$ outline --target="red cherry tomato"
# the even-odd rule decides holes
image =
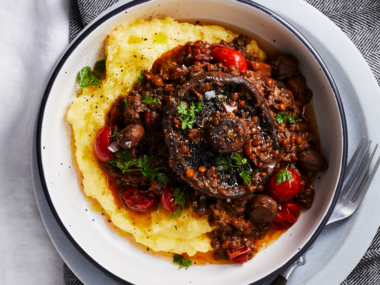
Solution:
[[[163,207],[167,210],[171,212],[174,212],[178,206],[175,206],[174,203],[175,198],[174,198],[173,194],[175,187],[171,186],[163,190],[163,191],[160,196],[160,201]]]
[[[291,213],[295,214],[298,214],[300,210],[300,207],[294,203],[292,202],[287,202],[286,204],[285,202],[285,206]]]
[[[240,73],[243,73],[248,70],[247,65],[247,63],[242,54],[235,50],[231,48],[220,46],[222,47],[218,47],[211,51],[210,55],[212,56],[213,60],[214,61],[218,62],[222,62],[226,67],[233,66],[239,69]]]
[[[278,209],[276,218],[271,222],[270,223],[272,227],[276,230],[281,230],[288,229],[296,222],[296,218],[294,216],[284,205],[280,204],[278,204]]]
[[[245,246],[242,246],[236,249],[228,249],[227,252],[229,257],[232,262],[237,263],[244,263],[248,261],[248,253],[252,252],[251,251],[251,249],[250,249]]]
[[[123,196],[123,200],[124,199],[127,206],[132,210],[144,212],[148,210],[154,206],[156,204],[157,200],[157,196],[154,192],[146,190],[142,190],[134,187],[128,187],[126,191]]]
[[[145,121],[149,124],[155,124],[156,120],[156,119],[150,110],[148,110],[144,112],[144,117]]]
[[[112,137],[111,136],[113,133],[114,128],[115,127],[106,125],[99,131],[95,139],[95,141],[94,145],[95,151],[100,161],[107,162],[112,158],[116,157],[115,153],[111,152],[108,148],[113,141]]]
[[[292,176],[291,180],[283,182],[278,184],[276,181],[276,176],[278,175],[279,171],[276,172],[270,179],[267,185],[266,189],[266,193],[270,196],[274,198],[277,202],[281,203],[286,202],[290,200],[300,191],[301,187],[301,182],[300,178],[297,173],[290,169],[286,170],[291,172]]]
[[[236,263],[244,263],[248,261],[248,254],[245,254],[241,255],[233,259],[233,262]]]

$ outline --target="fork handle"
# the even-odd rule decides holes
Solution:
[[[278,275],[270,285],[284,285],[286,284],[288,280],[283,277],[282,275]]]

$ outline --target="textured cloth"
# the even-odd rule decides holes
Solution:
[[[0,285],[13,285],[18,284],[27,285],[64,284],[62,277],[62,260],[54,246],[44,226],[37,204],[33,189],[33,181],[31,168],[32,162],[32,140],[35,122],[47,78],[57,60],[69,43],[69,4],[67,0],[0,0],[0,53],[1,57],[0,80],[0,134],[0,258]]]
[[[380,84],[380,26],[373,23],[380,23],[380,0],[349,0],[345,1],[329,0],[304,0],[319,10],[334,22],[352,41],[363,55],[373,72],[378,83]],[[342,284],[343,285],[372,284],[380,284],[380,229],[379,229],[371,245],[362,259],[356,267]],[[100,13],[113,4],[118,0],[70,0],[70,40],[74,39],[77,34]],[[65,264],[64,267],[64,280],[67,285],[77,285],[82,284],[75,276]]]

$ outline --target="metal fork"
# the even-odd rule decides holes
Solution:
[[[364,164],[363,163],[368,153],[371,143],[371,139],[368,143],[362,155],[358,159],[358,155],[365,139],[365,137],[363,137],[360,142],[347,167],[344,176],[344,187],[341,191],[336,205],[326,225],[348,218],[355,212],[361,203],[375,175],[380,163],[380,156],[378,159],[371,173],[368,175],[370,165],[378,146],[377,143],[370,156]],[[280,274],[270,285],[285,285],[297,267],[305,264],[306,262],[305,256],[307,252],[307,250],[302,256],[289,267],[280,273]],[[347,180],[349,172],[357,160],[357,164],[350,178]],[[307,249],[310,250],[313,246],[313,244]],[[351,184],[355,181],[354,185]],[[360,187],[361,185],[365,186]]]

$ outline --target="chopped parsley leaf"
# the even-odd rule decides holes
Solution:
[[[288,169],[288,165],[285,169],[281,169],[277,175],[275,179],[276,183],[280,184],[281,183],[288,181],[290,181],[292,178],[292,174]]]
[[[183,114],[181,115],[185,115],[189,114],[187,112],[187,107],[186,103],[182,101],[178,107],[177,108],[178,113]]]
[[[232,160],[230,156],[219,155],[217,156],[216,157],[215,162],[218,167],[217,168],[222,171],[224,170],[228,170],[232,165]]]
[[[239,174],[242,179],[243,179],[244,183],[249,184],[251,184],[251,178],[252,176],[250,171],[249,170],[245,170],[241,172],[239,173],[241,174]]]
[[[172,203],[176,206],[177,205],[175,212],[168,218],[171,219],[175,217],[180,217],[181,213],[182,213],[182,209],[184,209],[185,205],[185,192],[183,191],[179,188],[175,188],[175,189],[173,192],[174,202]]]
[[[158,170],[162,169],[162,167],[158,167],[154,169],[153,170],[150,166],[150,162],[152,161],[152,156],[150,155],[145,155],[141,158],[139,158],[138,162],[138,166],[141,167],[142,170],[141,170],[144,177],[148,177],[150,176],[153,181],[154,181],[158,174]],[[161,173],[161,180],[165,175],[165,177],[167,176],[163,173]]]
[[[177,112],[182,116],[178,117],[182,122],[182,129],[185,130],[186,128],[191,129],[193,128],[194,123],[193,119],[194,119],[197,113],[201,111],[203,106],[203,102],[199,102],[197,107],[196,108],[193,102],[190,107],[191,108],[187,108],[187,104],[186,103],[182,101],[177,108]]]
[[[188,114],[192,119],[197,115],[195,114],[201,111],[203,106],[203,102],[199,102],[197,107],[196,109],[194,103],[192,103],[188,111]]]
[[[143,93],[141,102],[147,104],[158,103],[158,100],[157,99],[153,99],[152,96],[147,96],[145,93],[144,95]]]
[[[124,98],[124,103],[125,101],[126,108],[128,108],[128,103],[126,98]]]
[[[123,149],[124,150],[119,150],[116,154],[117,158],[110,159],[108,163],[118,168],[124,173],[128,171],[141,171],[144,177],[149,177],[153,180],[157,179],[158,182],[167,183],[169,180],[165,173],[158,172],[158,170],[162,169],[161,167],[151,168],[150,163],[152,160],[152,155],[145,155],[141,158],[135,159],[130,157],[131,153],[131,150],[127,150]],[[135,165],[139,168],[129,169]]]
[[[100,60],[102,61],[97,61],[95,64],[94,69],[95,71],[101,73],[105,71],[106,67],[106,60]]]
[[[234,159],[236,164],[239,166],[244,166],[242,165],[247,164],[247,158],[243,158],[240,154],[233,154],[233,159]]]
[[[182,119],[184,120],[181,119],[182,123],[182,129],[185,130],[186,128],[191,129],[193,128],[194,121],[190,120],[190,118],[188,117],[186,118]]]
[[[141,69],[140,74],[138,77],[138,82],[140,86],[144,77],[144,70],[142,70]]]
[[[189,268],[188,267],[192,264],[190,259],[186,259],[181,255],[174,255],[173,257],[173,261],[174,263],[178,263],[179,264],[179,268],[178,270],[182,268],[183,267]]]
[[[173,213],[169,218],[170,219],[177,217],[180,217],[181,213],[182,213],[182,211],[180,207],[177,207],[175,211]]]
[[[157,176],[157,181],[163,183],[168,183],[169,181],[169,180],[166,174],[164,173],[158,173]]]
[[[238,154],[232,154],[232,157],[228,155],[219,155],[215,157],[215,162],[217,166],[217,169],[221,171],[225,171],[229,169],[231,167],[235,167],[239,168],[248,163],[247,159],[242,157],[242,155]],[[240,175],[240,176],[246,184],[250,184],[251,182],[251,172],[248,170],[244,170],[238,174]],[[232,164],[232,159],[234,160],[236,165]]]
[[[112,137],[115,142],[116,140],[116,135],[118,131],[118,127],[116,126],[113,131],[113,134],[110,136]]]
[[[279,113],[278,115],[277,113],[276,120],[278,124],[281,124],[286,123],[287,118],[288,119],[290,124],[294,124],[295,122],[295,117],[291,115],[287,115],[286,113]]]
[[[137,165],[138,161],[139,160],[130,157],[131,153],[131,150],[127,150],[123,149],[116,152],[116,157],[118,158],[113,158],[108,161],[108,163],[114,166],[119,168],[124,173],[128,171],[140,171],[137,169],[129,169],[131,166],[136,165]]]
[[[79,85],[79,89],[82,89],[90,85],[96,86],[97,87],[101,85],[102,79],[99,79],[96,74],[92,72],[90,67],[88,66],[87,66],[83,68],[77,73],[77,81]]]
[[[290,115],[289,117],[288,115],[289,123],[291,124],[295,124],[295,117]]]

